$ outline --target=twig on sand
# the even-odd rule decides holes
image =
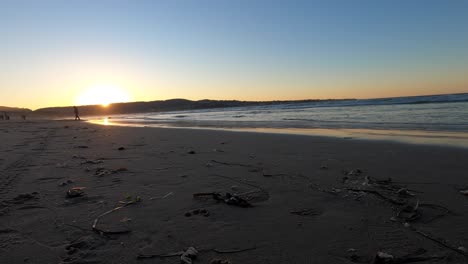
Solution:
[[[151,197],[150,200],[161,199],[167,198],[169,196],[173,195],[173,192],[170,192],[166,194],[167,195],[161,196]]]
[[[243,252],[253,250],[258,248],[255,246],[252,247],[240,249],[219,249],[215,248],[203,249],[197,251],[199,252],[207,252],[212,251],[219,254],[230,254]],[[163,254],[139,254],[137,255],[137,259],[153,258],[164,258],[181,256],[187,251],[180,251],[176,252],[172,252]]]
[[[153,170],[158,171],[166,170],[174,168],[181,168],[179,167],[174,166],[170,166],[168,167],[156,168]]]
[[[462,255],[466,257],[468,257],[468,253],[464,251],[454,247],[448,244],[444,241],[440,239],[438,239],[424,232],[413,227],[410,227],[410,229],[419,235],[440,245],[457,253]]]
[[[396,205],[405,205],[406,203],[407,202],[401,201],[396,200],[392,198],[390,198],[385,196],[379,192],[375,190],[362,189],[352,188],[346,188],[346,190],[351,191],[357,192],[361,192],[370,193],[375,195],[384,200]]]
[[[257,248],[258,247],[254,246],[253,247],[241,249],[233,250],[219,249],[215,249],[217,248],[211,249],[215,252],[221,254],[226,254],[237,253],[247,251],[253,250]]]
[[[248,207],[252,207],[252,204],[251,204],[246,200],[238,196],[233,194],[227,193],[224,195],[218,192],[211,192],[207,193],[197,193],[193,194],[193,198],[203,197],[207,196],[213,198],[214,200],[223,202],[229,205],[233,205],[246,208]]]
[[[97,227],[98,222],[100,219],[101,218],[111,213],[119,210],[127,206],[140,202],[139,198],[129,202],[124,203],[124,204],[106,212],[105,212],[97,217],[95,219],[92,226],[92,230],[102,235],[109,234],[121,234],[130,232],[130,230],[114,231],[106,231],[101,229]]]
[[[229,166],[233,166],[250,167],[256,167],[253,165],[246,164],[236,163],[231,163],[214,160],[211,160],[211,162],[223,165]]]
[[[175,252],[164,254],[139,254],[137,255],[137,259],[154,258],[158,257],[161,258],[173,257],[177,256],[181,256],[183,253],[183,251],[178,251],[180,252]]]

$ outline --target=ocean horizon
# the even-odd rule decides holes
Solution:
[[[160,127],[214,129],[294,134],[335,136],[349,138],[394,139],[405,142],[468,146],[468,93],[454,94],[387,98],[342,100],[336,101],[301,102],[283,103],[268,105],[204,109],[117,115],[96,118],[89,121],[97,124],[145,127]]]

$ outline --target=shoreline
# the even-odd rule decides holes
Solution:
[[[261,133],[272,134],[295,135],[322,137],[378,141],[398,142],[407,144],[464,148],[468,149],[468,133],[466,132],[415,130],[374,129],[363,129],[357,128],[353,129],[347,128],[282,128],[260,127],[226,127],[204,126],[194,126],[189,125],[185,126],[171,125],[171,123],[148,124],[140,123],[134,123],[114,122],[110,119],[106,118],[92,119],[85,121],[92,124],[96,124],[106,126],[135,127],[162,128],[185,129],[221,131]]]
[[[466,263],[467,259],[457,248],[468,248],[468,218],[467,197],[459,191],[467,190],[468,150],[460,148],[405,144],[385,141],[351,140],[327,137],[185,129],[168,129],[104,126],[72,121],[20,122],[1,123],[0,134],[3,143],[0,147],[0,263],[127,263],[131,264],[160,263],[174,263],[178,258],[141,259],[137,257],[181,251],[191,246],[201,250],[195,263],[208,263],[213,259],[228,259],[234,263],[371,263],[379,251],[401,259],[411,253],[429,261],[432,256],[442,257],[441,263]],[[207,197],[194,197],[194,194],[208,192],[239,194],[253,206],[246,208],[233,205]],[[83,194],[76,197],[67,197],[67,190],[82,187]],[[445,242],[451,249],[422,236],[418,231]],[[414,208],[417,203],[419,208],[413,213],[399,213],[407,206]],[[105,213],[130,202],[134,203],[100,217]],[[91,227],[98,217],[97,231]],[[222,251],[235,251],[229,255]]]

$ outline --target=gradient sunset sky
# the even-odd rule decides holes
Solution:
[[[47,1],[0,0],[0,105],[33,108],[72,105],[84,96],[100,98],[116,89],[128,94],[127,100],[144,101],[178,98],[199,99],[276,100],[327,98],[361,98],[468,92],[468,1],[399,0],[387,1],[365,0],[281,1],[225,0],[147,1],[139,0],[115,1]],[[103,92],[96,92],[102,87],[113,87]]]

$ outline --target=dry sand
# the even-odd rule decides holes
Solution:
[[[233,263],[371,263],[378,251],[393,255],[393,263],[462,263],[467,263],[463,250],[468,247],[468,197],[459,192],[468,188],[468,149],[411,145],[397,143],[317,137],[180,129],[108,127],[68,121],[42,122],[0,122],[0,263],[180,263],[180,257],[137,259],[137,255],[150,255],[176,252],[192,246],[201,251],[194,263],[209,263],[213,258],[228,259]],[[254,206],[243,208],[206,198],[194,198],[192,194],[201,192],[238,193]],[[67,198],[66,192],[73,187],[85,187],[83,197]],[[93,223],[100,214],[133,201],[133,203],[99,218],[96,230],[92,230]],[[185,216],[188,211],[204,208],[208,213]],[[407,205],[410,212],[397,213]],[[250,250],[227,253],[219,252],[244,249]],[[404,195],[406,189],[414,196]],[[111,232],[100,235],[99,230]]]

